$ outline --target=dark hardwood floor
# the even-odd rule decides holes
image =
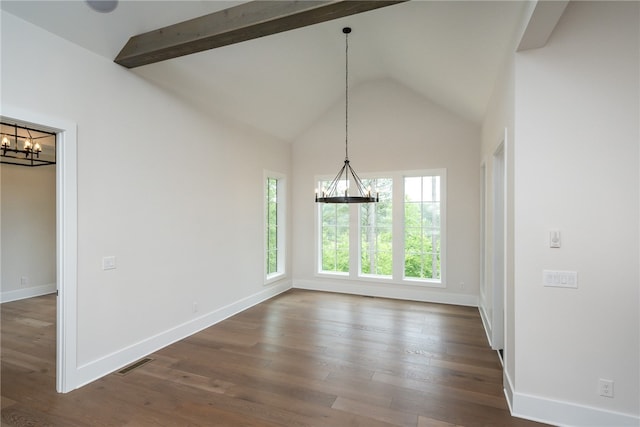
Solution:
[[[475,308],[401,301],[297,290],[291,290],[149,356],[153,360],[123,375],[112,374],[71,393],[58,395],[55,391],[55,295],[2,304],[1,379],[2,426],[434,426],[538,426],[543,425],[510,416],[502,390],[502,373],[497,354],[488,347],[478,312]]]

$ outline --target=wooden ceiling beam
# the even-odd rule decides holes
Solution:
[[[403,2],[408,0],[377,0],[355,1],[351,0],[311,1],[253,1],[159,29],[131,37],[115,59],[116,63],[128,68],[132,68],[257,38],[335,19]]]

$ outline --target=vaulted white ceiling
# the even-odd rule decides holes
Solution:
[[[349,65],[350,85],[353,89],[362,82],[380,78],[394,79],[434,102],[469,120],[479,123],[483,116],[493,87],[509,50],[513,48],[517,29],[527,2],[513,1],[426,1],[415,0],[348,17],[137,68],[130,71],[150,80],[209,114],[226,117],[288,141],[293,140],[329,108],[344,98],[344,37],[341,28],[349,25],[354,29],[349,38]],[[241,2],[201,1],[120,1],[114,12],[96,13],[83,1],[3,1],[2,9],[113,61],[130,36],[138,34],[236,5]]]

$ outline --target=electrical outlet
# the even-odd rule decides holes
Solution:
[[[102,260],[102,269],[104,270],[108,270],[115,269],[116,267],[116,257],[114,256],[104,256]]]
[[[24,286],[30,285],[29,284],[29,278],[26,276],[21,276],[20,280],[20,284]]]
[[[603,379],[599,379],[598,387],[600,396],[612,398],[614,397],[614,381],[612,380]]]
[[[193,303],[192,307],[193,313],[197,313],[198,311],[198,306],[197,302],[193,302]]]

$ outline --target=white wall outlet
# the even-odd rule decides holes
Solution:
[[[551,230],[549,234],[549,244],[550,248],[560,248],[561,246],[561,234],[559,230]]]
[[[613,398],[614,396],[614,382],[613,380],[603,379],[599,379],[598,385],[599,395],[605,397]]]
[[[116,267],[116,257],[114,256],[107,256],[102,258],[102,269],[105,270],[115,269]]]
[[[197,302],[193,302],[192,307],[192,309],[193,313],[197,313],[198,311],[198,306]]]
[[[26,286],[29,285],[29,277],[25,276],[21,276],[20,279],[20,283],[22,286]]]

